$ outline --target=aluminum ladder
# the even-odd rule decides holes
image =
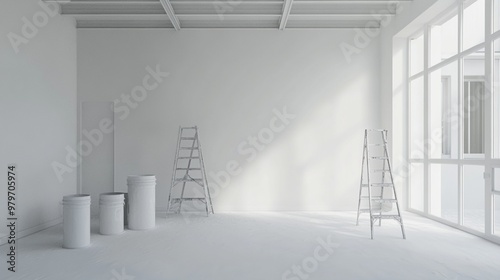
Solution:
[[[379,221],[379,226],[381,226],[382,219],[391,219],[395,220],[400,224],[403,238],[406,239],[405,231],[397,197],[387,146],[387,130],[383,129],[365,129],[364,136],[363,155],[361,173],[361,179],[359,193],[358,208],[356,225],[359,225],[359,218],[361,213],[369,213],[370,219],[371,239],[373,239],[374,225],[377,220]],[[368,208],[361,208],[362,203],[366,206],[367,203]],[[369,140],[378,140],[373,143]],[[392,209],[395,203],[396,209]]]
[[[180,213],[182,209],[182,203],[185,201],[196,201],[202,203],[194,210],[202,210],[206,211],[207,216],[214,213],[212,202],[205,169],[201,145],[197,126],[191,127],[179,127],[178,138],[170,189],[169,194],[167,210],[167,215],[170,213]],[[196,194],[189,197],[185,196],[187,186]],[[179,197],[173,197],[174,190],[181,186]],[[199,190],[201,186],[202,191]]]

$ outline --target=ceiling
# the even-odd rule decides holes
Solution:
[[[380,27],[381,20],[395,15],[397,10],[397,4],[411,0],[390,1],[368,0],[362,1],[350,0],[346,1],[334,0],[44,0],[48,2],[58,3],[61,7],[61,15],[70,16],[76,19],[78,28],[174,28],[178,30],[186,28],[254,28],[284,29],[303,28],[347,28]]]

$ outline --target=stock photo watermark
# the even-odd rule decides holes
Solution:
[[[272,110],[273,116],[269,121],[267,126],[259,130],[258,133],[249,136],[237,145],[237,151],[240,156],[244,156],[247,163],[253,162],[257,158],[259,153],[265,150],[267,146],[273,142],[277,134],[282,132],[292,123],[290,122],[296,118],[296,115],[289,113],[285,105],[281,110],[275,108]],[[212,180],[210,187],[211,197],[217,197],[221,191],[229,186],[233,177],[237,176],[243,172],[243,168],[238,160],[232,159],[227,162],[224,170],[216,171],[210,171],[209,176]],[[206,207],[203,201],[193,201],[190,211],[183,211],[182,214],[186,222],[189,223],[189,217],[195,214]],[[194,190],[196,195],[205,196],[199,189]]]
[[[6,35],[15,53],[18,54],[21,46],[29,43],[31,39],[35,38],[39,33],[40,29],[41,29],[48,25],[50,19],[54,17],[59,14],[59,6],[55,3],[47,3],[41,0],[39,0],[38,3],[39,9],[30,17],[25,16],[21,18],[21,24],[19,32],[10,32]],[[63,2],[69,2],[67,1],[60,1]]]
[[[218,16],[220,21],[224,20],[224,16],[226,13],[234,11],[235,7],[236,7],[244,1],[242,0],[232,0],[218,1],[219,0],[212,2],[215,10]]]
[[[64,164],[57,161],[51,163],[52,168],[59,182],[63,182],[63,178],[64,174],[73,172],[82,161],[83,157],[89,156],[97,146],[102,143],[106,134],[112,133],[114,129],[113,120],[108,118],[104,118],[99,121],[98,127],[90,130],[82,130],[82,138],[77,145],[76,150],[69,145],[65,146],[66,154]],[[147,73],[143,78],[141,84],[133,87],[129,93],[123,94],[118,98],[113,101],[113,106],[112,110],[119,120],[123,121],[130,115],[131,111],[137,108],[141,102],[148,98],[150,91],[157,89],[162,82],[170,75],[169,72],[165,72],[160,69],[160,65],[156,65],[155,70],[150,65],[144,69]]]
[[[361,54],[363,50],[367,48],[371,44],[374,39],[380,35],[382,27],[386,27],[390,25],[393,20],[393,16],[399,14],[403,11],[403,8],[398,1],[388,2],[386,9],[378,11],[373,11],[371,12],[373,19],[369,21],[365,24],[364,28],[355,28],[356,33],[354,37],[352,42],[342,42],[339,46],[347,62],[351,63],[353,56]]]
[[[130,275],[126,273],[125,268],[122,268],[120,272],[119,272],[115,269],[114,268],[111,272],[113,276],[110,280],[134,280],[135,278],[135,276]]]
[[[429,131],[428,138],[424,139],[413,140],[414,142],[414,149],[410,143],[408,158],[395,170],[395,174],[400,176],[403,178],[407,178],[412,171],[412,165],[409,159],[423,159],[427,154],[427,156],[434,151],[439,151],[439,146],[443,145],[444,134],[441,124],[435,128]],[[486,92],[483,94],[475,95],[471,95],[468,104],[470,105],[465,109],[461,110],[458,106],[453,108],[449,113],[443,116],[443,121],[448,122],[450,131],[457,131],[459,128],[466,112],[471,113],[476,112],[482,108],[488,99],[492,98],[492,94],[489,89],[491,84],[486,83],[485,86]]]
[[[333,236],[329,235],[326,239],[320,237],[316,240],[318,244],[314,249],[312,254],[306,257],[298,264],[293,264],[290,268],[283,273],[281,277],[282,280],[302,280],[309,279],[313,273],[315,273],[319,268],[320,264],[328,260],[330,257],[340,245],[332,240]]]

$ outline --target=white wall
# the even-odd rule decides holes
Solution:
[[[2,19],[0,26],[0,126],[2,133],[0,140],[0,181],[2,186],[6,185],[7,165],[13,163],[18,166],[17,213],[17,236],[20,237],[62,221],[59,202],[64,194],[74,193],[76,189],[76,172],[68,173],[63,182],[59,182],[51,166],[53,161],[64,162],[66,145],[76,145],[76,29],[73,21],[45,11],[36,1],[5,0],[0,2],[0,15]],[[0,194],[0,224],[5,225],[6,213],[7,189],[2,187]],[[22,42],[17,47],[17,54],[10,39],[15,37],[14,33],[18,35],[16,42]],[[28,25],[23,18],[32,23],[35,28],[22,27]],[[0,235],[6,229],[3,225],[0,229]]]
[[[169,76],[148,92],[140,102],[131,100],[132,108],[123,101],[118,101],[115,116],[115,181],[115,190],[125,190],[127,174],[152,173],[158,175],[157,207],[164,209],[166,205],[177,135],[178,125],[198,125],[213,193],[215,211],[243,210],[356,210],[364,127],[380,127],[379,46],[377,39],[348,64],[340,47],[341,42],[353,43],[356,30],[182,30],[178,32],[170,30],[103,30],[79,29],[78,34],[78,102],[107,102],[136,94],[148,74],[147,67],[154,68],[158,65],[162,71],[169,72]],[[269,132],[270,121],[275,118],[274,110],[282,111],[285,106],[287,112],[296,116],[283,130],[272,134],[273,138],[253,159],[247,137]],[[226,180],[228,164],[238,164],[237,173]],[[242,144],[244,154],[237,151]]]

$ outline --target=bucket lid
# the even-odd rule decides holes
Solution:
[[[100,194],[100,199],[103,200],[112,200],[123,201],[124,199],[124,193],[114,192],[110,192],[108,193],[104,193]]]
[[[78,204],[81,203],[85,204],[90,203],[91,197],[89,194],[76,194],[74,195],[68,195],[63,197],[63,203],[74,203]]]
[[[63,197],[63,200],[69,200],[73,201],[82,200],[90,200],[90,195],[88,194],[76,194],[72,195],[68,195]]]
[[[156,178],[154,174],[146,174],[144,175],[130,175],[127,177],[127,181],[130,182],[149,182],[156,181]]]

